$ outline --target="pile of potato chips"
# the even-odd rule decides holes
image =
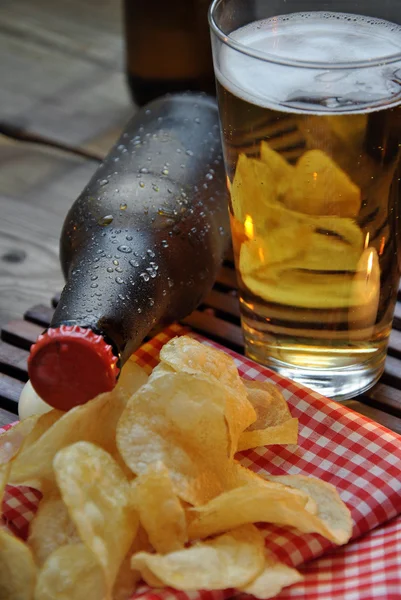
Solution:
[[[263,599],[274,597],[282,588],[302,579],[297,571],[279,562],[265,550],[263,534],[253,524],[263,522],[295,527],[302,532],[317,532],[339,545],[350,539],[352,525],[349,512],[331,485],[305,476],[259,477],[235,460],[237,450],[278,443],[296,444],[298,426],[280,392],[269,383],[242,381],[232,357],[185,336],[173,339],[161,349],[160,363],[149,376],[129,360],[115,389],[65,413],[56,410],[28,418],[0,436],[0,498],[6,484],[29,485],[40,490],[43,496],[25,542],[5,528],[0,529],[0,600],[126,600],[132,596],[140,581],[157,588],[169,586],[178,590],[213,590],[233,588]]]

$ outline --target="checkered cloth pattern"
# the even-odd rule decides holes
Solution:
[[[346,546],[338,548],[317,534],[300,534],[293,530],[270,525],[259,526],[265,535],[266,546],[280,560],[299,569],[304,577],[304,581],[284,590],[277,596],[280,600],[299,599],[350,600],[401,599],[401,437],[394,433],[345,407],[308,390],[229,350],[224,350],[234,358],[241,376],[248,379],[273,381],[279,387],[287,400],[293,417],[299,418],[299,442],[297,446],[272,446],[249,450],[237,455],[243,465],[258,473],[268,473],[272,475],[301,474],[317,477],[335,485],[343,500],[350,508],[354,524],[352,540]],[[3,504],[3,521],[22,537],[26,536],[27,528],[39,502],[40,494],[30,488],[7,487]],[[220,346],[178,325],[173,325],[142,346],[131,358],[149,371],[157,364],[160,350],[167,341],[176,335],[189,334],[204,343],[220,349]],[[183,593],[172,590],[151,590],[144,585],[133,595],[132,599],[151,600],[223,600],[233,595],[232,591],[200,592]]]

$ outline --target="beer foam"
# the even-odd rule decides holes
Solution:
[[[343,13],[314,12],[310,13],[297,13],[254,22],[231,33],[229,37],[247,48],[266,54],[267,61],[252,57],[226,45],[222,46],[216,68],[216,75],[222,85],[237,96],[258,106],[300,112],[334,113],[367,112],[401,102],[401,61],[386,64],[386,58],[401,53],[401,26],[384,20]],[[370,61],[374,64],[368,68],[338,68],[338,63],[347,63],[351,66],[354,61]],[[314,68],[284,64],[286,60],[314,62]],[[275,62],[267,60],[269,56],[274,58]],[[330,65],[337,66],[330,71]],[[321,67],[316,63],[324,63]]]

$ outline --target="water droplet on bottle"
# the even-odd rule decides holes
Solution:
[[[150,305],[151,307],[154,306],[155,302],[153,298],[148,298],[149,307]]]
[[[123,271],[124,270],[120,267],[116,267],[115,271],[119,273],[122,273]]]
[[[123,211],[127,209],[127,203],[121,203],[120,206],[120,210],[122,210]]]
[[[161,245],[163,246],[161,247],[168,248],[169,244],[168,244],[167,240],[162,240]]]
[[[176,152],[179,153],[181,153],[182,152],[180,148],[177,148]]]
[[[155,192],[159,192],[159,188],[156,184],[152,184],[152,188]]]
[[[106,179],[101,179],[103,180],[100,180],[99,184],[100,186],[104,186],[108,184],[110,182]]]
[[[122,278],[118,276],[118,277],[115,278],[116,283],[119,284],[123,284],[124,282]]]
[[[121,144],[117,146],[117,150],[119,151],[123,151],[121,150],[125,149],[125,146],[122,144]]]
[[[129,264],[132,266],[136,268],[137,267],[139,267],[139,261],[135,260],[131,260],[130,259]]]
[[[162,292],[162,295],[165,296],[167,295],[167,290],[164,289]]]
[[[213,175],[211,173],[207,173],[205,177],[206,177],[206,179],[210,181],[213,180]]]
[[[119,245],[117,249],[121,252],[127,254],[132,252],[132,248],[130,246],[124,245]]]
[[[107,272],[112,273],[113,272],[113,268],[109,267],[107,268]]]
[[[151,110],[150,109],[146,109],[145,112],[146,115],[150,115],[151,114]]]
[[[168,278],[168,284],[171,289],[174,285],[174,281],[172,279]]]
[[[140,187],[143,188],[145,187],[145,183],[142,181],[140,181],[139,184]]]
[[[96,283],[92,283],[90,287],[93,288],[97,288],[98,286],[98,284]]]
[[[155,253],[150,249],[148,249],[147,252],[148,256],[152,258],[156,257],[155,256]]]
[[[96,281],[98,278],[99,277],[95,275],[91,277],[92,282],[93,281]]]
[[[116,266],[120,265],[119,264],[118,260],[113,260],[113,264]]]
[[[166,176],[169,174],[169,170],[167,168],[163,168],[162,170],[162,174]]]
[[[192,151],[188,149],[187,151],[186,149],[186,153],[188,156],[192,156],[194,155],[193,151]]]
[[[219,229],[220,236],[221,234],[222,236],[225,235],[225,230],[223,226],[220,226]]]
[[[114,158],[114,162],[119,162],[119,157],[115,157],[117,158]]]
[[[138,171],[143,174],[148,174],[149,172],[149,170],[145,167],[143,167]]]
[[[137,310],[138,313],[140,314],[142,311],[143,310],[139,307]]]
[[[130,241],[134,238],[132,236],[128,235],[127,234],[126,239],[128,241]]]
[[[106,226],[111,224],[113,220],[113,216],[111,215],[106,215],[98,220],[98,224],[102,226]]]
[[[140,274],[140,277],[146,282],[148,282],[150,280],[150,276],[146,273],[144,273],[144,272]]]
[[[200,120],[197,116],[194,120],[195,123],[200,124]]]

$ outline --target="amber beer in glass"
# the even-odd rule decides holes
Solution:
[[[401,123],[401,11],[397,2],[382,3],[345,1],[320,3],[278,0],[214,0],[210,10],[213,53],[230,201],[231,225],[240,296],[241,316],[247,355],[278,372],[336,399],[346,399],[371,387],[383,372],[400,276],[397,257],[399,202]]]
[[[209,4],[208,0],[124,0],[124,17],[127,79],[134,100],[141,106],[159,96],[169,93],[189,90],[196,91],[203,91],[214,94],[215,90],[207,13]]]

